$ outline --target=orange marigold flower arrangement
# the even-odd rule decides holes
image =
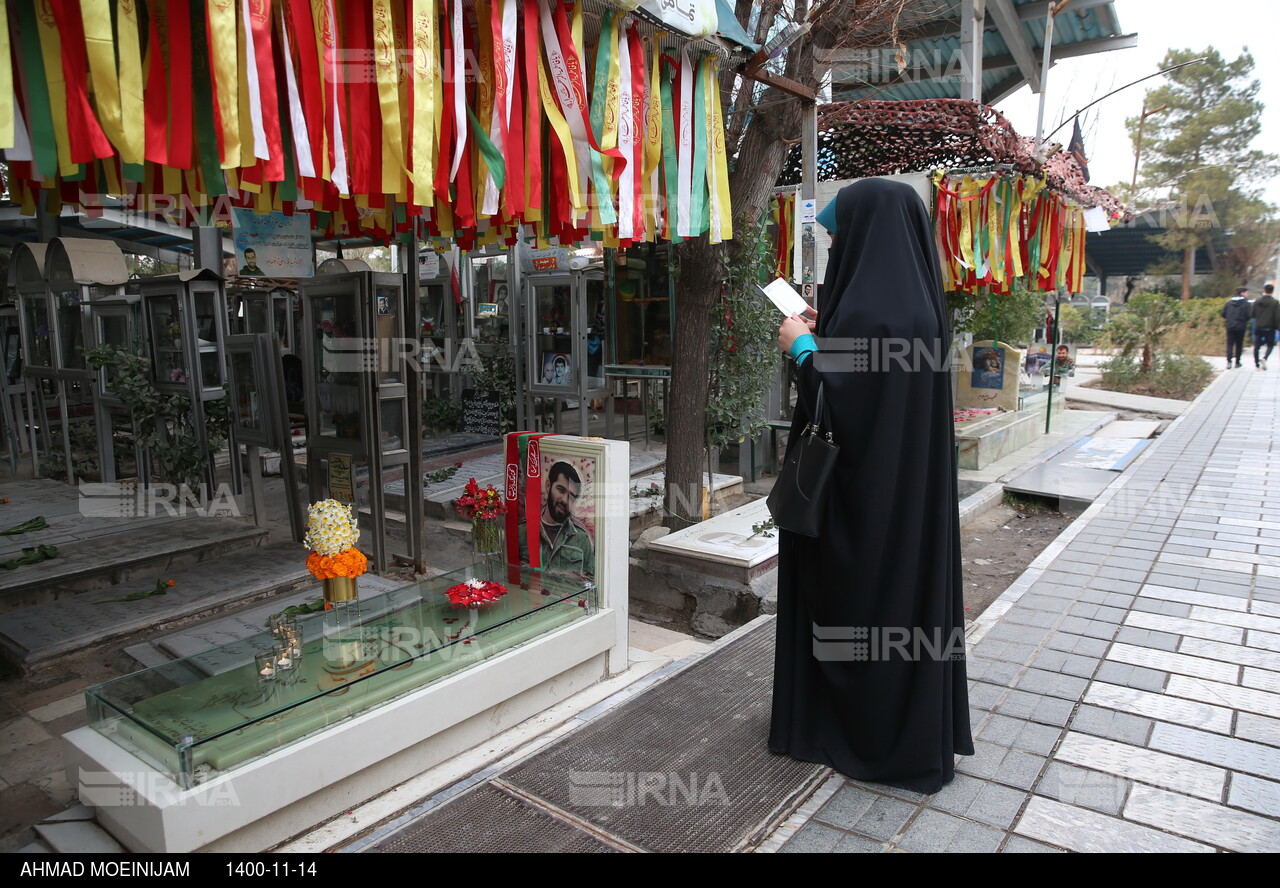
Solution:
[[[312,550],[307,559],[307,567],[316,578],[321,580],[342,577],[358,577],[367,570],[367,558],[354,546],[360,533],[353,509],[334,499],[327,499],[311,505],[308,512],[308,529],[304,542]]]

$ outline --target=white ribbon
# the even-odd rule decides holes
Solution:
[[[693,154],[693,105],[694,70],[688,55],[687,47],[681,47],[680,114],[676,123],[678,130],[678,230],[676,234],[683,237],[693,237],[693,221],[690,217],[691,209]]]
[[[249,9],[249,0],[242,0],[242,20],[246,38],[246,73],[248,82],[250,115],[254,140],[254,155],[256,159],[271,160],[262,117],[261,97],[253,32]]]
[[[583,110],[578,100],[578,94],[571,81],[565,56],[560,43],[547,0],[540,0],[540,20],[550,68],[549,74],[574,141],[580,192],[585,197],[588,192],[590,177],[592,149],[588,140]]]
[[[306,117],[301,104],[291,55],[287,29],[283,21],[283,7],[278,7],[281,11],[280,33],[283,41],[283,66],[285,70],[290,117],[295,155],[299,176],[312,177],[316,176],[314,161],[311,151]]]
[[[465,49],[464,45],[462,0],[454,0],[452,13],[453,97],[455,124],[455,138],[454,153],[450,174],[450,182],[454,181],[461,163],[466,143],[467,125],[465,98]]]
[[[618,181],[618,237],[624,239],[634,238],[634,220],[633,216],[635,167],[634,146],[635,139],[634,124],[634,104],[632,92],[630,54],[624,23],[619,23],[621,37],[619,41],[620,91],[620,107],[618,117],[618,147],[627,161]]]
[[[350,190],[345,141],[341,125],[341,116],[338,105],[338,85],[340,81],[337,59],[337,46],[325,46],[325,59],[328,114],[333,126],[334,165],[329,177],[340,195],[350,195]],[[333,0],[326,0],[325,6],[326,24],[329,34],[337,36]]]

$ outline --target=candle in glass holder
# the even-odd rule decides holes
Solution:
[[[266,682],[274,681],[276,676],[277,669],[275,657],[273,652],[266,652],[255,655],[255,666],[259,681]]]

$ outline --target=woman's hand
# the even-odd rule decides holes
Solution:
[[[793,342],[800,336],[813,332],[815,322],[806,319],[797,314],[792,314],[783,321],[778,333],[778,345],[785,352],[789,352]]]

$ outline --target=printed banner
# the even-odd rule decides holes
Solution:
[[[308,277],[314,274],[312,259],[310,220],[307,214],[288,216],[279,211],[261,215],[247,209],[233,208],[234,217],[236,262],[238,273],[243,276],[292,277]]]

